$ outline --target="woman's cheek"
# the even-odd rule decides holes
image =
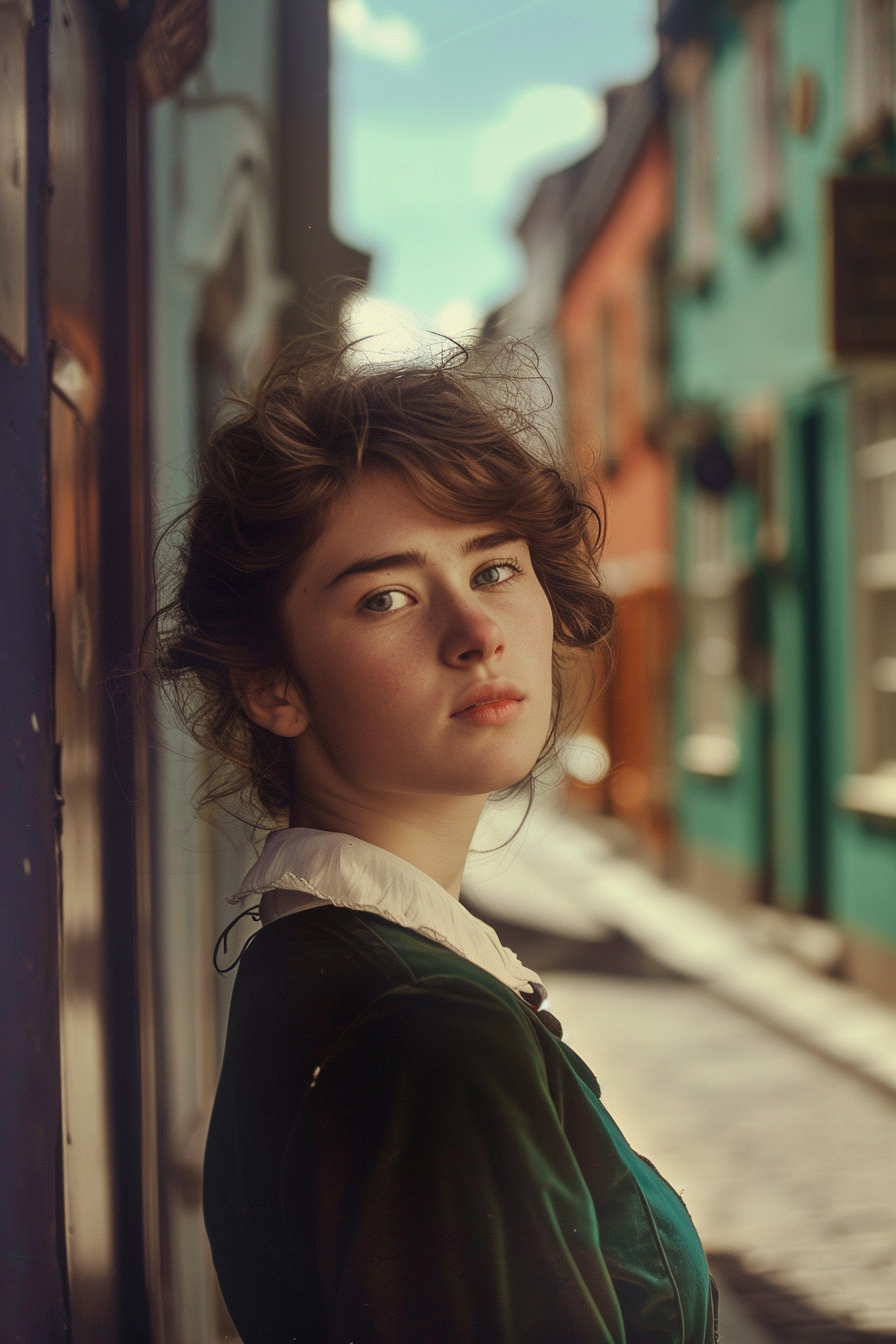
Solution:
[[[347,664],[340,679],[342,700],[348,705],[354,706],[363,715],[375,714],[379,717],[388,717],[391,710],[406,702],[414,684],[414,663],[410,657],[399,659],[379,656],[370,658],[359,659]],[[331,692],[335,684],[331,681]]]
[[[521,623],[521,635],[533,661],[537,662],[540,675],[550,680],[552,667],[554,644],[554,624],[553,613],[544,591],[540,589],[540,600],[535,613],[529,612],[527,620]]]

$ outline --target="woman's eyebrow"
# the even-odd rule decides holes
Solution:
[[[424,554],[415,550],[378,557],[365,557],[357,560],[334,577],[327,586],[331,587],[350,575],[379,572],[383,570],[424,566],[427,562]],[[521,540],[519,532],[511,530],[503,530],[474,537],[466,541],[461,550],[462,555],[486,551],[500,545]]]
[[[472,538],[465,543],[462,549],[462,554],[466,555],[476,552],[485,551],[506,544],[523,540],[519,532],[515,530],[502,530]]]
[[[371,573],[394,568],[421,567],[427,562],[421,552],[415,551],[409,551],[403,553],[377,557],[362,558],[352,564],[338,574],[327,586],[331,587],[343,579],[351,575],[363,573]]]

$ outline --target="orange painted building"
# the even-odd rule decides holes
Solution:
[[[618,604],[613,653],[597,670],[597,688],[584,727],[608,746],[612,768],[598,785],[573,787],[583,805],[613,813],[638,828],[649,848],[663,856],[670,846],[670,680],[674,638],[671,465],[661,446],[666,397],[665,285],[667,242],[672,210],[672,162],[664,124],[662,92],[656,75],[608,94],[609,128],[567,210],[569,269],[552,329],[563,373],[569,443],[583,473],[603,497],[607,526],[603,565],[604,581]]]

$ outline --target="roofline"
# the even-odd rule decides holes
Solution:
[[[527,227],[535,221],[539,206],[550,207],[557,213],[551,225],[565,235],[566,252],[560,279],[561,294],[604,226],[622,191],[650,133],[664,115],[665,93],[660,65],[658,63],[647,76],[622,91],[617,105],[618,109],[602,142],[586,156],[541,178],[535,187],[515,230],[525,247]],[[525,287],[495,309],[485,319],[491,332],[498,330],[505,310],[526,291]]]
[[[665,94],[661,71],[658,64],[646,78],[628,90],[603,143],[569,203],[566,220],[569,247],[563,279],[564,288],[584,256],[606,223],[651,132],[665,112]]]

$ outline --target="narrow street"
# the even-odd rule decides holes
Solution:
[[[635,1148],[650,1158],[683,1196],[703,1239],[722,1294],[722,1344],[885,1344],[896,1337],[896,1092],[724,999],[699,977],[668,965],[677,945],[670,926],[667,966],[618,930],[620,908],[635,930],[658,883],[633,863],[621,864],[583,832],[578,856],[574,829],[549,814],[535,814],[523,835],[509,849],[472,864],[466,890],[472,904],[544,979],[567,1040],[595,1070],[606,1104]],[[843,994],[839,1026],[844,1036],[867,1037],[877,1020],[879,1044],[890,1021],[885,1011],[821,976],[809,976],[793,963],[794,998],[809,989]],[[686,896],[668,891],[668,910],[677,938],[698,965],[698,928],[688,940]],[[782,965],[768,1017],[787,1010],[787,965]],[[580,878],[591,864],[590,886]]]

